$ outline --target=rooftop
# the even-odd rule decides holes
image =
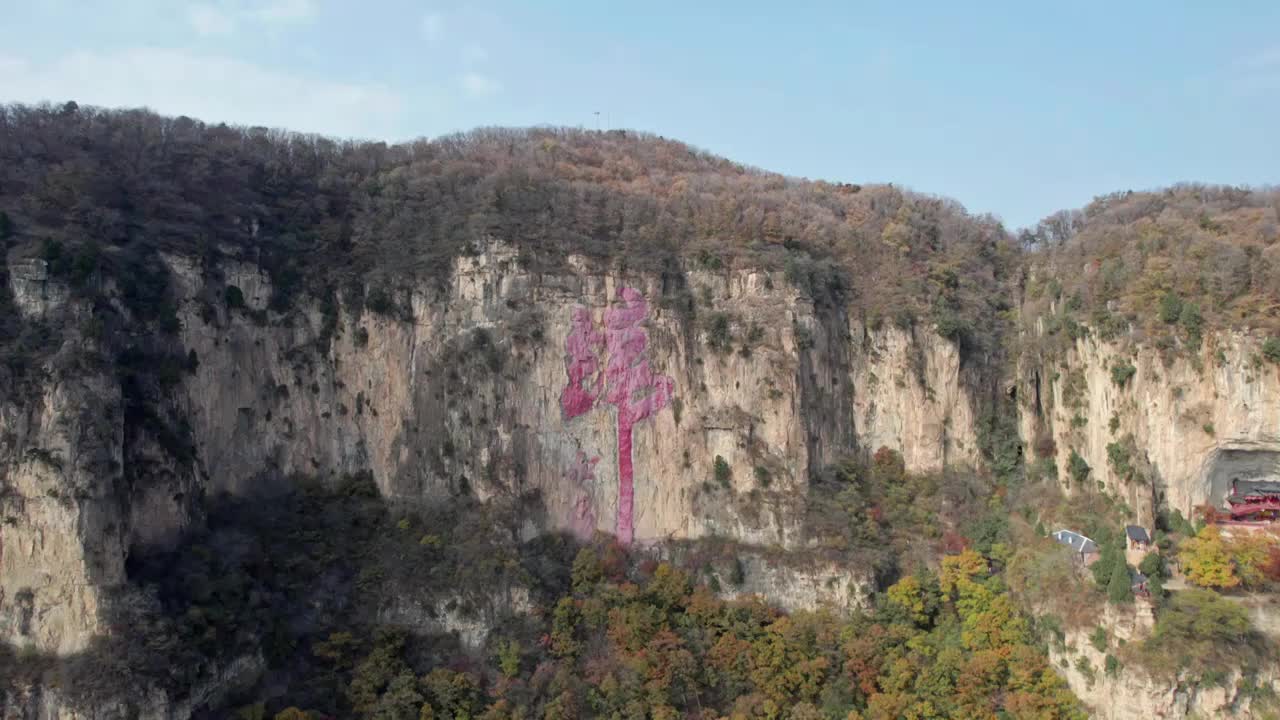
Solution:
[[[1241,496],[1246,496],[1255,494],[1260,495],[1273,495],[1280,494],[1280,481],[1264,480],[1234,480],[1234,494]]]
[[[1126,534],[1130,540],[1145,544],[1150,544],[1151,540],[1149,535],[1146,529],[1140,526],[1132,525],[1127,525],[1125,529]]]
[[[1053,533],[1052,537],[1058,542],[1069,546],[1078,553],[1085,554],[1098,552],[1098,545],[1092,540],[1074,531],[1063,529]]]

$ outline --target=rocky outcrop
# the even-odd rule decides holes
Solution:
[[[745,553],[739,557],[741,577],[735,578],[733,573],[718,572],[715,576],[721,598],[730,599],[757,596],[770,605],[791,612],[826,609],[843,615],[870,608],[873,594],[876,588],[874,574],[868,570],[860,571],[844,563],[817,560],[805,562],[787,561],[759,554]]]
[[[1166,364],[1155,349],[1087,337],[1077,340],[1068,352],[1051,364],[1022,370],[1022,436],[1034,439],[1042,422],[1051,432],[1059,476],[1070,489],[1072,451],[1089,465],[1088,483],[1098,483],[1126,501],[1143,524],[1150,528],[1154,509],[1159,502],[1189,517],[1196,506],[1208,502],[1220,506],[1232,478],[1280,472],[1280,375],[1274,365],[1262,359],[1259,340],[1241,331],[1208,336],[1199,351],[1183,353]],[[1132,471],[1122,474],[1109,456],[1109,445],[1129,459]]]
[[[539,496],[545,513],[528,521],[540,529],[569,529],[585,537],[598,529],[643,543],[718,535],[761,546],[798,547],[809,473],[851,449],[900,449],[911,471],[978,462],[973,403],[955,346],[928,331],[865,327],[838,308],[816,305],[777,273],[692,271],[676,276],[625,276],[589,267],[576,258],[558,275],[523,269],[513,248],[495,243],[483,253],[457,258],[447,280],[320,303],[305,302],[285,316],[267,308],[273,289],[268,276],[254,264],[229,262],[207,268],[201,259],[167,255],[180,329],[167,353],[183,361],[161,392],[136,396],[102,365],[94,373],[52,373],[41,398],[6,399],[0,412],[0,476],[6,489],[6,522],[0,529],[0,628],[8,640],[62,653],[76,652],[97,631],[101,593],[124,580],[124,559],[131,548],[167,547],[201,516],[202,498],[220,493],[269,496],[299,475],[333,479],[368,470],[387,499],[426,504],[454,494]],[[35,267],[11,273],[14,294],[24,313],[73,326],[77,311],[67,290]]]
[[[386,605],[378,610],[377,619],[380,624],[401,627],[418,634],[435,633],[455,636],[464,650],[474,653],[483,650],[491,631],[505,619],[530,613],[534,609],[527,588],[516,586],[496,591],[480,599],[455,594],[439,598],[420,597],[410,593],[393,593],[387,599]]]
[[[842,320],[838,326],[785,283],[764,273],[689,274],[687,283],[698,307],[692,311],[673,308],[659,278],[622,279],[600,274],[538,276],[519,269],[512,250],[497,245],[484,255],[458,260],[446,298],[414,291],[402,317],[340,311],[333,319],[312,315],[312,328],[259,325],[238,314],[204,323],[193,301],[183,309],[183,345],[199,355],[199,370],[187,383],[193,437],[211,487],[241,493],[291,473],[341,473],[370,468],[386,496],[416,501],[466,489],[481,496],[535,490],[541,493],[552,526],[588,534],[597,529],[646,541],[719,534],[764,544],[794,545],[800,540],[796,499],[803,496],[809,471],[843,447],[888,445],[903,450],[912,469],[936,469],[947,461],[976,461],[970,402],[958,379],[958,356],[952,345],[932,336],[920,340],[900,330],[867,331]],[[302,353],[323,323],[332,322],[332,339],[316,359]],[[192,298],[206,282],[191,266],[174,265]],[[714,483],[717,457],[729,468],[728,488]]]
[[[877,331],[861,329],[860,362],[853,363],[854,406],[858,439],[862,447],[875,449],[883,446],[901,450],[907,468],[916,472],[937,470],[950,465],[977,467],[981,463],[976,434],[975,408],[970,388],[962,382],[960,353],[956,345],[931,332],[910,332],[891,327]]]
[[[1075,693],[1092,711],[1092,716],[1101,720],[1148,720],[1153,717],[1171,720],[1190,720],[1196,718],[1270,718],[1275,710],[1273,698],[1275,690],[1280,690],[1280,668],[1273,667],[1248,681],[1236,673],[1215,684],[1206,684],[1196,677],[1158,678],[1139,668],[1119,664],[1108,671],[1107,652],[1093,647],[1086,629],[1067,632],[1064,644],[1050,646],[1050,660]],[[1253,688],[1269,688],[1272,695],[1259,695]]]
[[[101,592],[124,582],[125,537],[120,502],[123,455],[121,387],[93,356],[94,344],[79,334],[77,324],[87,316],[87,309],[67,303],[67,290],[48,280],[41,261],[11,267],[12,289],[17,307],[30,320],[45,320],[56,314],[67,327],[62,348],[49,360],[44,382],[0,399],[0,635],[15,645],[68,654],[82,650],[101,629],[100,620]]]
[[[70,298],[70,292],[65,284],[51,278],[48,269],[48,262],[38,259],[31,259],[9,265],[8,272],[9,282],[15,305],[24,318],[30,320],[42,320],[57,316],[66,306]]]

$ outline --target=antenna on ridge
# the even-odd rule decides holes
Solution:
[[[594,111],[596,122],[597,128],[596,128],[599,133],[600,129],[600,111]]]

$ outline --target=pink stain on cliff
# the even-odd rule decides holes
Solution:
[[[573,311],[571,332],[566,340],[566,366],[569,382],[562,393],[560,403],[566,420],[580,416],[590,411],[599,393],[599,354],[604,343],[604,335],[595,328],[589,309],[578,307]]]
[[[634,497],[632,451],[632,431],[635,424],[651,416],[668,405],[672,396],[673,378],[653,373],[644,354],[647,343],[647,333],[641,324],[647,315],[647,304],[639,292],[632,288],[623,288],[618,292],[623,304],[609,309],[605,314],[607,361],[606,373],[606,401],[618,408],[618,428],[619,498],[617,533],[620,543],[630,544],[633,538],[633,507]]]
[[[571,487],[576,488],[578,495],[573,510],[570,529],[579,539],[590,540],[596,529],[596,519],[592,499],[592,487],[595,481],[594,469],[600,458],[588,456],[579,449],[574,462],[566,472],[565,476]]]
[[[621,288],[618,294],[620,304],[605,310],[603,335],[594,327],[589,311],[583,308],[574,309],[572,330],[566,341],[566,365],[569,382],[561,396],[561,407],[567,420],[589,412],[601,394],[599,385],[604,384],[604,402],[615,406],[618,412],[617,445],[619,476],[617,535],[622,544],[631,544],[634,532],[634,486],[632,443],[634,426],[666,407],[672,398],[673,378],[652,372],[645,354],[648,334],[642,325],[648,313],[647,304],[640,292],[633,288]],[[607,357],[604,378],[599,377],[599,355],[602,345]]]

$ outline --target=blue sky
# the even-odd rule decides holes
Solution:
[[[642,2],[545,0],[534,2],[271,0],[1,0],[0,101],[66,100],[109,106],[148,106],[165,113],[350,136],[396,139],[436,135],[481,125],[596,125],[642,129],[686,141],[729,158],[791,175],[852,182],[890,182],[956,198],[975,212],[993,212],[1015,228],[1112,190],[1149,188],[1187,180],[1260,185],[1280,180],[1280,2],[924,2]]]

